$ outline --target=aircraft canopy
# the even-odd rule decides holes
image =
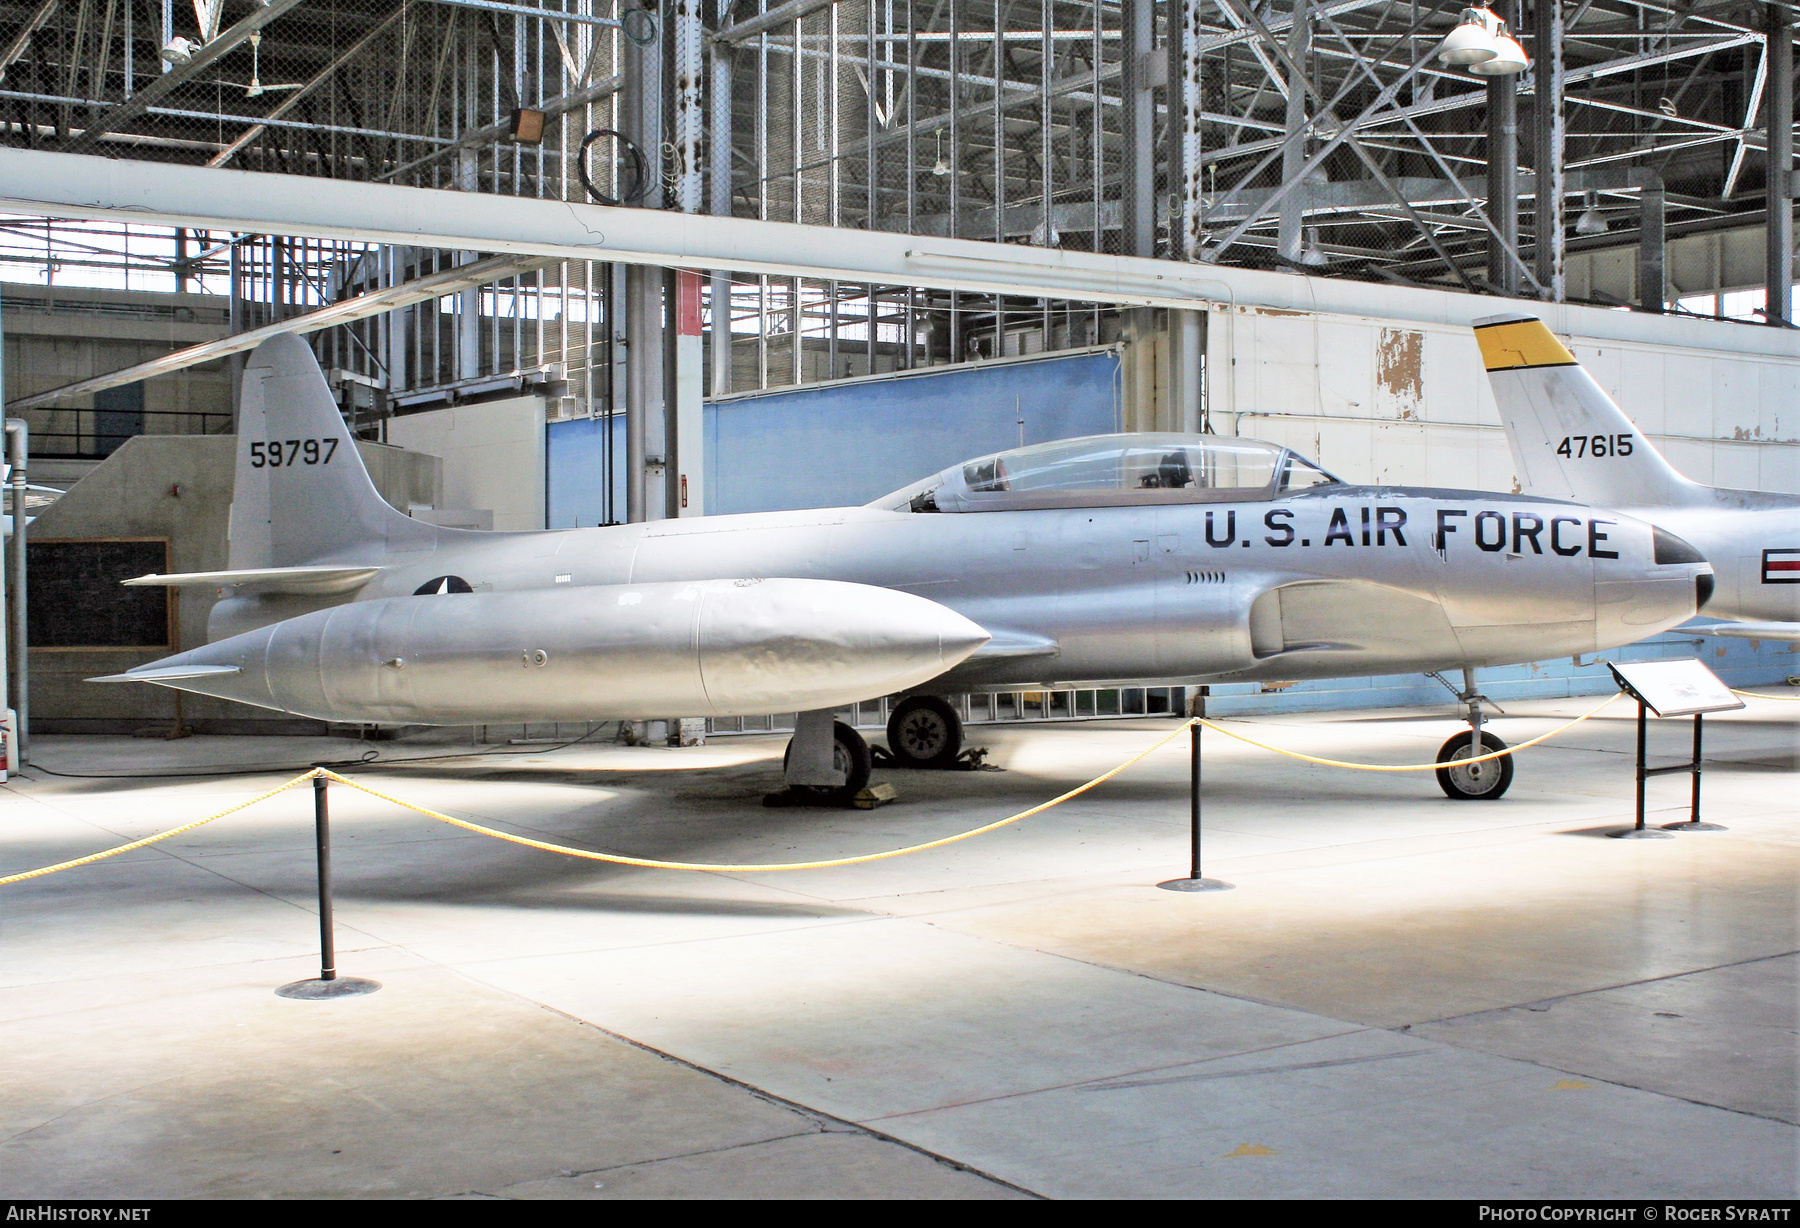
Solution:
[[[966,462],[907,492],[912,510],[954,512],[1035,508],[1259,500],[1311,486],[1337,482],[1334,477],[1283,447],[1255,440],[1172,433],[1132,433],[1065,439],[1013,449]]]

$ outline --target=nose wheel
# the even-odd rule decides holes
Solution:
[[[1446,740],[1435,759],[1441,765],[1435,772],[1437,780],[1446,795],[1455,800],[1495,800],[1504,795],[1512,782],[1514,771],[1513,759],[1511,755],[1476,763],[1462,762],[1479,756],[1474,753],[1471,733],[1459,733]],[[1494,734],[1482,730],[1480,734],[1481,754],[1489,754],[1506,749],[1506,743]]]
[[[887,727],[887,737],[889,752],[899,767],[947,769],[955,764],[962,748],[963,730],[960,718],[950,702],[935,696],[912,696],[894,706]]]

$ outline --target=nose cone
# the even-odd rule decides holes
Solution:
[[[773,579],[711,582],[708,586],[699,629],[700,663],[707,698],[719,715],[819,709],[876,697],[926,682],[974,653],[991,638],[983,628],[949,608],[913,594],[837,581]]]

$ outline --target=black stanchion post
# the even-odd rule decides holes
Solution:
[[[1191,879],[1198,880],[1203,877],[1201,869],[1202,816],[1201,807],[1202,761],[1202,728],[1196,720],[1190,727],[1190,801]]]
[[[354,977],[339,978],[336,968],[328,797],[328,779],[323,775],[313,776],[313,789],[320,941],[320,974],[318,978],[291,983],[275,990],[279,996],[304,1000],[318,1000],[366,994],[382,988],[378,982]]]
[[[328,801],[328,782],[322,775],[313,778],[313,786],[321,956],[320,982],[336,981],[334,929],[332,914],[332,898]]]
[[[1202,840],[1202,726],[1199,718],[1195,716],[1190,725],[1190,877],[1183,879],[1170,880],[1157,884],[1161,888],[1173,891],[1194,892],[1218,891],[1232,889],[1232,884],[1203,877],[1201,848]]]

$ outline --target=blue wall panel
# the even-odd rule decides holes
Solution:
[[[1024,362],[930,370],[893,379],[816,386],[733,399],[707,406],[707,511],[729,513],[861,504],[964,459],[1018,445],[1020,417],[1028,443],[1119,430],[1119,357],[1105,352]]]
[[[608,522],[622,522],[625,517],[625,422],[623,414],[610,421],[604,418],[569,420],[549,423],[547,430],[547,528],[591,527]],[[611,517],[607,515],[602,478],[606,468],[606,436],[610,426],[612,436],[613,506]]]
[[[889,379],[818,385],[726,400],[705,405],[706,509],[714,514],[858,505],[964,459],[1017,445],[1022,417],[1027,443],[1119,430],[1120,363],[1116,353],[1101,352],[983,366],[930,369]],[[601,478],[605,468],[605,419],[552,422],[548,428],[549,528],[591,526],[606,521]],[[614,520],[624,520],[625,434],[623,416],[613,420]]]

